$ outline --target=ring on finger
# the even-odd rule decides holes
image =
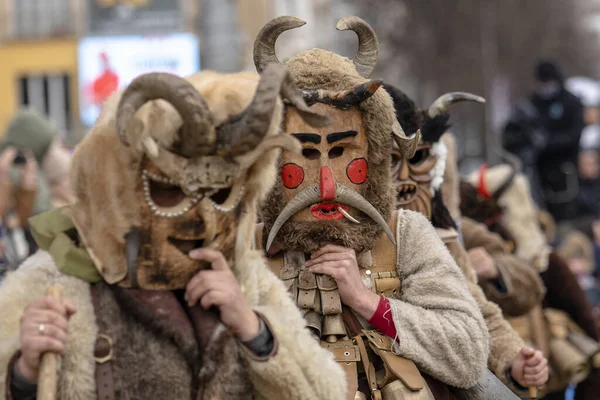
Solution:
[[[40,324],[38,328],[40,335],[45,335],[46,329],[46,325],[42,323],[43,324]]]

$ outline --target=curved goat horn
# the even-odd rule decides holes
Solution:
[[[430,106],[427,111],[428,118],[434,118],[439,115],[447,111],[447,108],[451,105],[458,102],[465,101],[472,101],[480,103],[485,103],[485,99],[483,97],[475,95],[470,93],[462,92],[449,92],[438,97]]]
[[[509,175],[501,185],[496,189],[492,195],[494,199],[498,200],[510,186],[517,174],[521,172],[522,168],[522,161],[514,154],[503,149],[501,150],[496,150],[496,153],[507,161],[507,162],[511,167],[511,171]]]
[[[269,64],[262,74],[252,102],[243,112],[235,117],[228,123],[218,128],[217,143],[217,154],[222,155],[237,156],[253,150],[263,139],[271,124],[273,115],[275,111],[277,99],[281,96],[295,106],[302,118],[312,126],[319,127],[327,125],[330,121],[328,117],[316,113],[309,108],[304,101],[301,92],[297,89],[287,68],[280,64]]]
[[[356,16],[346,16],[341,18],[336,25],[336,29],[341,31],[346,30],[352,30],[357,34],[359,42],[359,48],[353,60],[357,71],[362,77],[368,78],[373,71],[377,63],[379,47],[378,40],[375,32],[367,22]]]
[[[253,50],[253,58],[256,69],[260,74],[270,63],[282,64],[276,57],[275,46],[277,39],[283,32],[300,27],[306,24],[306,22],[298,18],[289,16],[282,16],[273,19],[262,28],[255,39]]]
[[[310,105],[320,102],[341,109],[348,109],[353,106],[360,103],[369,98],[379,89],[383,82],[382,80],[369,80],[369,81],[359,84],[348,90],[336,92],[319,89],[302,90],[303,97],[307,104]]]
[[[173,74],[156,72],[142,75],[133,80],[122,94],[118,107],[116,122],[118,132],[122,141],[126,143],[125,134],[131,123],[137,110],[149,101],[157,99],[164,99],[174,107],[180,115],[183,121],[183,125],[179,135],[181,145],[180,150],[181,154],[188,157],[210,153],[213,150],[216,136],[211,112],[203,97],[187,80]],[[145,143],[145,147],[152,148],[149,143]]]

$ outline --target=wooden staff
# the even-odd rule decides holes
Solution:
[[[45,352],[42,356],[39,373],[37,393],[36,400],[56,400],[57,390],[57,362],[59,355],[52,352]],[[58,300],[62,300],[63,291],[61,286],[53,286],[47,289],[46,295]]]
[[[529,395],[530,399],[537,399],[538,397],[537,388],[535,387],[530,387],[529,390]]]

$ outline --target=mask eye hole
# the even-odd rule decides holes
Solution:
[[[320,158],[321,154],[319,150],[312,148],[304,148],[302,151],[302,155],[306,158],[310,160],[314,160]]]
[[[424,162],[430,155],[429,149],[420,149],[422,150],[417,150],[415,154],[408,162],[412,165],[418,165]]]
[[[159,182],[151,180],[149,183],[150,185],[150,195],[153,202],[160,207],[174,207],[178,205],[185,200],[187,196],[185,194],[180,188],[180,187],[169,183]]]
[[[392,153],[391,158],[391,164],[393,169],[395,169],[399,168],[400,165],[402,160],[401,159],[400,155],[396,154],[397,153]]]
[[[231,187],[227,187],[229,188],[224,188],[219,190],[214,194],[210,197],[213,202],[218,205],[221,205],[225,203],[231,193],[232,189]]]
[[[330,159],[334,159],[340,157],[344,152],[344,148],[340,146],[336,146],[329,150],[329,152],[328,155]]]

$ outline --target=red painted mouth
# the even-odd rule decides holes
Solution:
[[[337,203],[321,203],[316,205],[310,208],[311,213],[316,219],[321,220],[340,220],[344,218],[343,214],[338,211],[338,208],[342,208],[347,212],[349,208],[345,205]]]

